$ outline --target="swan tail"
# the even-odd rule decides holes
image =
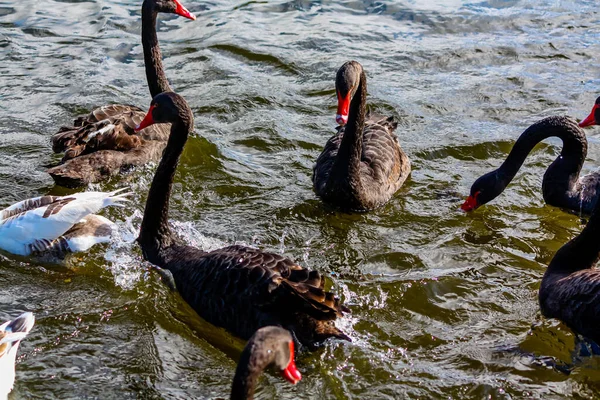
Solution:
[[[327,321],[334,320],[343,316],[343,312],[348,312],[348,309],[341,304],[339,299],[331,292],[327,292],[321,287],[302,282],[283,281],[282,283],[286,290],[287,296],[296,309],[300,309],[312,317],[318,320]]]
[[[294,315],[294,323],[286,327],[288,329],[293,332],[297,339],[302,338],[301,343],[306,345],[311,349],[315,349],[322,345],[327,339],[334,338],[347,341],[352,343],[352,339],[340,329],[336,327],[333,321],[323,321],[317,320],[306,315]]]

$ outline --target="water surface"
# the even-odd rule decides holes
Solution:
[[[478,399],[600,397],[600,371],[597,359],[582,359],[570,375],[539,365],[534,357],[551,357],[557,365],[571,363],[576,338],[562,323],[541,318],[536,296],[540,280],[555,251],[583,227],[581,217],[544,204],[540,190],[542,173],[560,150],[560,141],[550,140],[535,149],[509,188],[494,202],[467,216],[458,209],[474,179],[502,163],[517,136],[530,124],[546,116],[564,114],[585,118],[599,92],[600,15],[596,1],[504,0],[367,1],[259,1],[243,2],[186,0],[185,5],[199,16],[196,22],[161,15],[158,29],[167,72],[174,89],[187,99],[195,114],[195,135],[188,142],[177,174],[171,209],[176,230],[190,242],[208,250],[236,242],[282,253],[330,276],[331,285],[353,312],[339,323],[353,339],[353,344],[332,342],[319,351],[297,357],[304,379],[294,388],[272,373],[260,380],[257,397],[345,399],[427,398]],[[0,319],[33,310],[38,322],[21,349],[14,398],[107,398],[178,399],[227,397],[242,342],[202,321],[143,261],[134,241],[154,165],[87,189],[106,190],[129,184],[136,195],[132,207],[104,213],[120,222],[120,235],[112,245],[69,258],[63,266],[7,255],[0,255]],[[54,186],[44,169],[61,158],[51,153],[50,136],[60,126],[99,105],[118,102],[147,107],[150,101],[141,56],[139,1],[2,0],[0,10],[0,207],[40,194],[65,194],[73,191]],[[398,136],[413,165],[412,177],[388,205],[368,214],[344,215],[322,205],[311,190],[311,167],[335,126],[334,76],[339,65],[350,59],[361,61],[367,73],[370,109],[394,115],[399,121]],[[597,129],[589,129],[589,152],[583,172],[595,171],[600,157]]]

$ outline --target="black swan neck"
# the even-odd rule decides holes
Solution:
[[[564,201],[578,200],[578,194],[573,193],[580,172],[587,153],[587,143],[584,132],[577,126],[576,122],[567,117],[549,117],[534,124],[522,133],[504,162],[496,171],[505,188],[510,183],[535,145],[549,137],[559,137],[564,144],[560,154],[548,168],[543,178],[543,191],[546,202],[553,205],[562,206],[567,206]]]
[[[361,71],[359,85],[355,94],[351,101],[348,116],[348,121],[345,127],[343,137],[333,166],[331,175],[328,183],[337,182],[345,182],[350,181],[352,186],[360,187],[360,164],[362,155],[363,133],[366,115],[366,107],[367,85],[365,72]]]
[[[561,247],[557,252],[548,267],[545,276],[564,276],[582,270],[591,268],[597,263],[600,256],[600,240],[597,239],[600,237],[600,202],[598,202],[587,224],[580,234]]]
[[[178,163],[193,123],[191,119],[180,120],[172,123],[169,140],[152,182],[146,204],[138,240],[147,260],[156,265],[164,265],[167,261],[167,249],[177,242],[168,225],[169,213],[169,202],[174,178]]]
[[[254,397],[254,393],[258,377],[262,372],[272,361],[272,357],[266,357],[263,355],[255,355],[249,348],[245,348],[238,363],[233,381],[231,395],[231,400],[252,400]]]
[[[158,13],[150,1],[144,1],[142,8],[142,41],[146,74],[148,85],[152,98],[163,92],[172,91],[165,74],[162,61],[162,57],[158,41],[156,29],[157,15]]]

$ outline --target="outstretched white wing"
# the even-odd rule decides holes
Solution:
[[[2,211],[0,217],[0,248],[15,254],[28,255],[35,249],[35,244],[42,242],[51,242],[64,234],[75,224],[79,222],[88,215],[94,213],[107,206],[118,205],[127,200],[127,193],[119,194],[123,189],[112,192],[85,192],[61,197],[45,196],[20,202]]]

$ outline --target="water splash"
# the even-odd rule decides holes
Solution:
[[[113,235],[109,247],[105,253],[104,258],[109,264],[108,269],[112,272],[114,279],[116,285],[126,290],[132,290],[137,283],[143,278],[145,271],[141,266],[144,261],[135,242],[139,231],[138,227],[142,217],[142,213],[136,209],[133,214],[128,217],[123,221],[117,223],[117,232]]]

